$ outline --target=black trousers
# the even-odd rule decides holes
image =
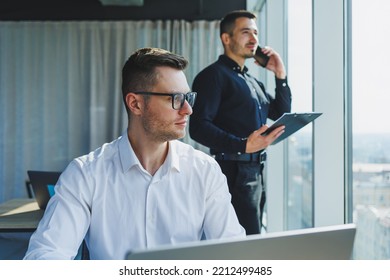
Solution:
[[[232,203],[238,217],[240,224],[245,228],[247,235],[254,234],[259,234],[261,231],[264,208],[266,200],[266,195],[262,175],[264,165],[257,162],[250,162],[226,160],[217,160],[221,168],[227,179],[229,190],[232,196]]]

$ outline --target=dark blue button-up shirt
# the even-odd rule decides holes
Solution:
[[[286,79],[276,79],[275,98],[267,93],[263,84],[247,73],[246,66],[242,71],[238,64],[225,55],[221,55],[217,61],[204,69],[194,79],[192,90],[198,93],[190,120],[190,125],[189,130],[191,138],[203,145],[209,147],[212,155],[219,152],[232,153],[240,152],[244,154],[246,147],[246,139],[254,130],[258,129],[266,123],[267,118],[274,120],[280,117],[283,113],[291,111],[291,93]]]

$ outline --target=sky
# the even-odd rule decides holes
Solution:
[[[390,80],[390,0],[351,0],[352,5],[352,115],[353,133],[383,133],[390,134],[390,88],[388,84]],[[312,87],[310,82],[312,78],[311,51],[312,44],[311,31],[311,0],[289,0],[289,15],[289,43],[288,72],[290,88],[294,89],[293,106],[292,111],[309,111],[312,107]]]
[[[390,79],[390,0],[352,0],[352,66],[353,132],[385,133],[390,134],[390,87],[388,86]]]

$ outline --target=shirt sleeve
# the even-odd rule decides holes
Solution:
[[[88,187],[87,177],[83,175],[81,170],[74,161],[68,167],[61,175],[55,187],[55,194],[49,201],[43,217],[40,222],[36,231],[31,236],[28,249],[24,259],[44,259],[67,260],[74,259],[88,229],[90,221],[90,209],[88,205]]]
[[[291,112],[291,101],[292,103],[291,91],[288,84],[287,77],[284,79],[279,79],[275,77],[275,86],[276,84],[275,93],[275,99],[272,101],[268,115],[268,118],[275,120],[282,116],[285,113]]]
[[[193,83],[192,89],[198,93],[190,120],[189,132],[192,139],[212,149],[217,149],[223,147],[224,152],[245,152],[246,148],[246,139],[225,131],[215,124],[215,119],[219,112],[220,108],[220,104],[222,97],[222,88],[225,83],[216,70],[206,69],[198,74]]]
[[[220,169],[219,165],[216,163],[208,168],[208,172],[206,172],[206,186],[208,189],[206,201],[206,213],[204,225],[204,233],[206,239],[214,239],[238,237],[246,237],[245,229],[240,225],[236,214],[231,202],[231,196],[228,189],[226,178]]]

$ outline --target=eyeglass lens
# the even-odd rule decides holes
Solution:
[[[195,93],[191,92],[186,94],[179,93],[181,94],[175,94],[173,100],[173,105],[174,109],[178,110],[182,108],[186,99],[187,103],[188,102],[191,107],[193,107],[195,99]]]

